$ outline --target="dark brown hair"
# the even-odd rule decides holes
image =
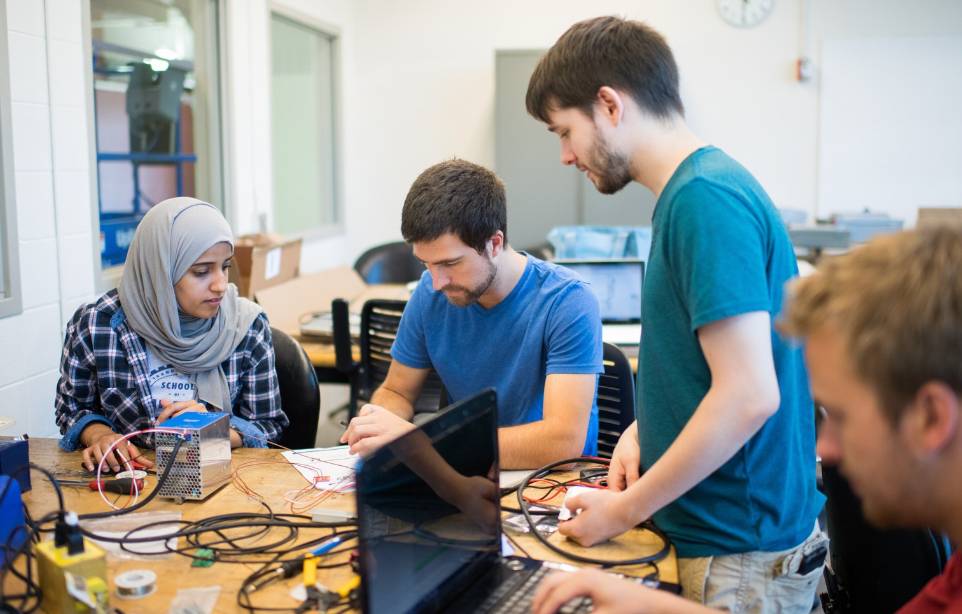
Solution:
[[[680,98],[678,69],[671,51],[664,38],[657,32],[641,22],[610,16],[580,21],[567,30],[540,60],[530,79],[526,99],[528,113],[547,124],[550,109],[578,108],[590,117],[598,91],[603,85],[627,92],[641,109],[658,118],[667,119],[675,114],[684,116],[684,108]]]
[[[494,173],[484,167],[462,160],[454,159],[431,166],[421,173],[411,186],[404,203],[401,219],[401,232],[406,242],[413,243],[433,240],[447,233],[456,234],[462,242],[481,253],[485,251],[487,241],[499,230],[503,233],[507,242],[507,222],[505,188],[503,184]]]

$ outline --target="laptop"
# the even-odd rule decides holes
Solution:
[[[530,612],[530,600],[538,583],[552,565],[541,561],[501,555],[501,515],[498,482],[497,408],[495,390],[489,389],[452,405],[418,428],[378,450],[359,464],[356,475],[362,607],[366,614],[417,612]],[[586,598],[571,604],[573,612],[590,612],[590,601]],[[466,500],[454,492],[475,493]]]
[[[642,290],[643,286],[645,262],[641,260],[618,259],[602,260],[586,260],[562,259],[554,262],[567,268],[589,283],[599,302],[602,325],[602,340],[615,345],[639,345],[641,336]]]
[[[310,313],[305,315],[300,323],[300,335],[308,337],[333,338],[333,320],[331,312]],[[349,326],[351,338],[354,340],[360,339],[361,314],[349,313]]]
[[[529,613],[536,586],[550,570],[574,571],[570,565],[501,555],[502,540],[497,437],[497,405],[495,391],[490,388],[446,408],[416,429],[388,444],[360,462],[356,472],[356,486],[362,611],[369,614],[416,612]],[[564,605],[564,613],[591,612],[591,601],[580,597]],[[678,592],[678,586],[644,578],[644,585]],[[472,496],[455,496],[458,491]]]

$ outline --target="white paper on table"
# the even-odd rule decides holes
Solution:
[[[501,539],[501,553],[503,557],[512,556],[515,554],[515,550],[505,534],[502,534]]]
[[[353,492],[354,486],[355,467],[359,459],[358,454],[351,454],[346,445],[326,448],[319,448],[283,451],[283,455],[305,478],[309,483],[313,483],[317,489],[339,492]]]

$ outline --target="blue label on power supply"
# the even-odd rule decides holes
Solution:
[[[186,412],[172,418],[160,425],[160,428],[181,429],[189,429],[198,430],[210,425],[222,419],[228,420],[228,414],[219,412]]]

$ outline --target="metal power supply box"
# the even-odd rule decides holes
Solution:
[[[178,433],[155,433],[156,467],[158,478],[163,475],[168,464],[174,463],[166,482],[160,487],[159,496],[178,499],[200,500],[205,498],[227,483],[231,474],[231,453],[229,433],[229,414],[217,412],[185,412],[163,423],[159,428],[172,430]],[[172,458],[173,449],[179,437],[184,439],[176,458]]]

